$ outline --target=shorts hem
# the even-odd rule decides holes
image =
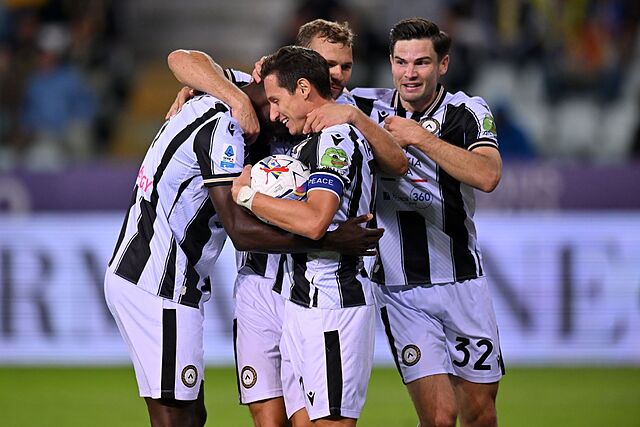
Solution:
[[[280,397],[283,397],[283,390],[278,390],[276,391],[266,392],[249,396],[244,396],[241,392],[240,397],[240,405],[248,405],[260,401],[272,399]]]

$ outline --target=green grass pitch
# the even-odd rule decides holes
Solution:
[[[0,368],[0,426],[11,427],[72,426],[148,426],[146,410],[143,400],[138,397],[132,368],[92,368],[78,367],[56,368],[31,368],[7,366]],[[522,427],[565,427],[640,426],[640,367],[612,368],[591,367],[543,368],[513,367],[502,380],[498,400],[499,425]],[[358,425],[376,427],[415,427],[417,423],[410,400],[394,368],[376,368],[373,372],[366,405]],[[232,368],[209,368],[206,372],[206,402],[209,416],[207,426],[251,426],[248,409],[237,404],[235,379]]]

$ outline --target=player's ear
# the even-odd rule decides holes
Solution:
[[[299,78],[297,82],[297,87],[300,92],[304,98],[305,99],[307,99],[311,91],[311,87],[310,83],[307,79],[303,78]]]
[[[449,62],[449,54],[446,54],[440,62],[439,67],[439,75],[443,75],[447,73]]]

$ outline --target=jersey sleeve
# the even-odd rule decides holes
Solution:
[[[233,178],[239,176],[242,171],[245,159],[245,147],[242,130],[236,120],[227,113],[215,115],[213,119],[204,124],[197,133],[194,140],[194,149],[205,187],[212,187],[220,185],[230,185]]]
[[[353,161],[354,149],[354,145],[351,139],[346,125],[331,126],[319,134],[314,158],[311,164],[311,173],[309,178],[307,191],[323,190],[332,192],[341,200],[345,188],[349,185],[351,181],[350,172]]]
[[[251,75],[242,71],[236,70],[237,69],[225,68],[224,73],[226,78],[233,83],[238,87],[241,88],[250,84],[253,80]]]
[[[467,110],[471,113],[471,120],[465,121],[465,142],[466,148],[470,151],[482,146],[488,146],[498,148],[497,130],[496,129],[494,118],[486,102],[481,97],[472,97],[466,106]]]

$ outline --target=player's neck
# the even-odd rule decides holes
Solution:
[[[436,90],[427,97],[414,101],[407,101],[401,98],[400,97],[400,102],[402,106],[406,111],[411,112],[421,112],[427,109],[427,108],[435,99],[437,95]]]

